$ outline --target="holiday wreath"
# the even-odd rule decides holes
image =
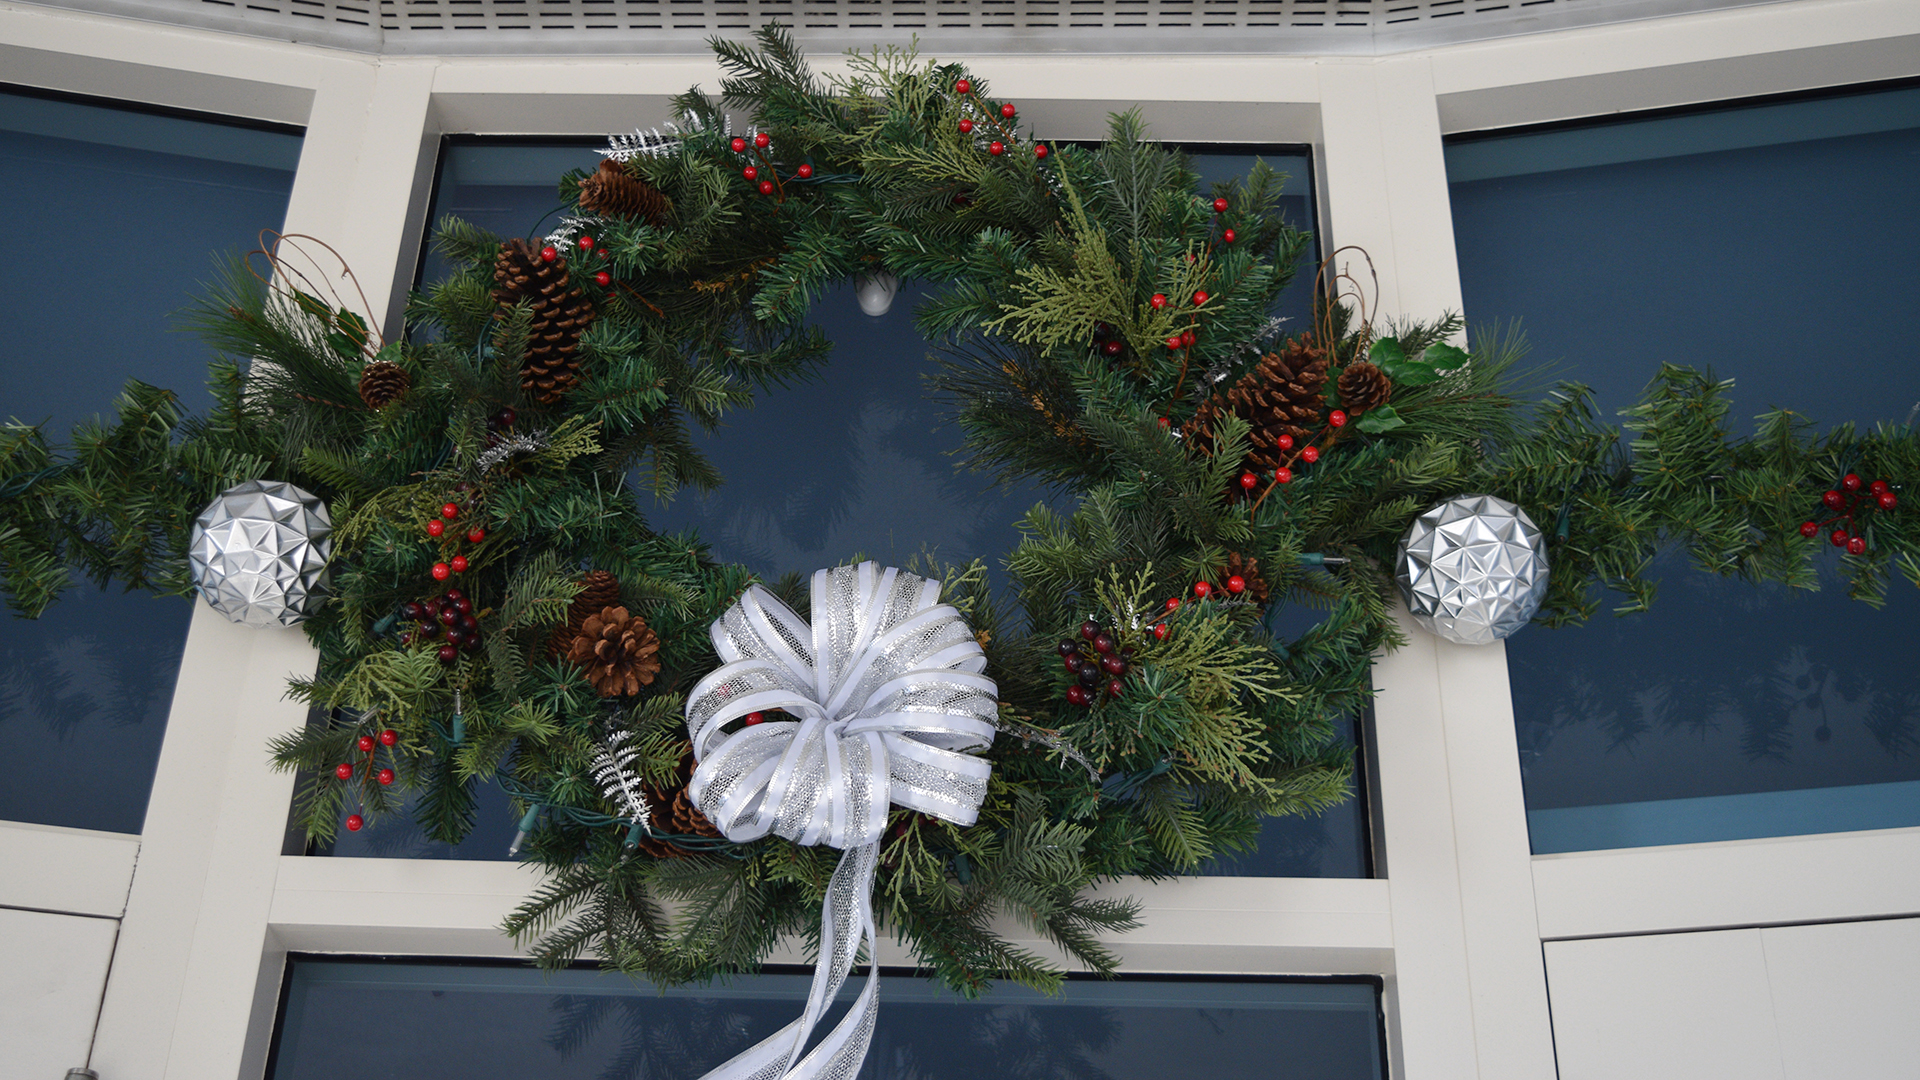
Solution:
[[[1367,701],[1370,658],[1401,640],[1390,605],[1408,526],[1437,503],[1545,528],[1515,542],[1551,557],[1553,574],[1493,617],[1560,625],[1590,618],[1609,587],[1634,611],[1653,599],[1641,571],[1658,548],[1678,544],[1706,571],[1812,586],[1814,558],[1837,545],[1856,596],[1875,603],[1893,569],[1920,585],[1920,543],[1899,500],[1920,459],[1911,428],[1814,433],[1790,411],[1768,414],[1751,440],[1728,434],[1723,384],[1689,368],[1662,367],[1619,435],[1572,385],[1527,408],[1504,388],[1518,342],[1494,337],[1457,349],[1458,319],[1379,325],[1366,312],[1363,256],[1339,252],[1320,269],[1312,326],[1284,328],[1269,316],[1308,242],[1276,214],[1279,178],[1263,165],[1202,199],[1181,154],[1149,143],[1135,114],[1118,115],[1097,147],[1039,143],[970,72],[891,51],[851,55],[845,76],[817,77],[780,30],[749,47],[721,42],[722,100],[684,94],[670,129],[615,139],[598,171],[560,181],[571,215],[545,240],[501,239],[449,218],[435,241],[459,271],[411,300],[408,341],[387,342],[280,247],[266,275],[237,262],[196,314],[219,351],[211,415],[185,419],[167,391],[131,384],[116,425],[84,429],[61,455],[34,428],[9,427],[0,458],[0,556],[10,606],[37,615],[81,572],[160,593],[188,593],[223,553],[210,537],[259,511],[331,530],[328,592],[308,565],[275,617],[304,620],[322,663],[292,689],[326,718],[276,742],[275,761],[301,773],[297,819],[317,839],[410,806],[429,836],[456,842],[472,827],[476,785],[495,777],[520,801],[526,855],[548,874],[507,925],[544,965],[583,957],[667,983],[755,969],[779,937],[817,927],[837,866],[802,824],[749,829],[695,761],[805,721],[808,697],[747,709],[710,678],[758,655],[713,625],[756,618],[773,651],[857,613],[859,595],[939,624],[952,674],[938,710],[985,693],[984,734],[941,744],[982,754],[976,814],[865,803],[873,915],[946,984],[973,995],[1000,978],[1051,988],[1060,971],[995,934],[995,916],[1016,915],[1094,972],[1116,966],[1101,937],[1132,925],[1132,904],[1088,895],[1100,879],[1175,875],[1254,839],[1262,815],[1312,813],[1344,798],[1352,765],[1331,724]],[[718,482],[689,433],[824,360],[829,344],[803,323],[809,303],[834,282],[889,274],[951,284],[917,313],[920,329],[948,349],[931,383],[956,411],[978,468],[1043,481],[1079,499],[1070,516],[1034,509],[997,596],[979,564],[902,573],[850,567],[756,589],[745,569],[713,563],[696,537],[652,532],[637,494]],[[1267,616],[1289,602],[1327,612],[1300,637],[1275,638]],[[312,561],[311,537],[295,530],[275,557]]]

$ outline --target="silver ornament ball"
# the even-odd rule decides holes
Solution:
[[[1419,516],[1398,548],[1395,577],[1410,615],[1428,631],[1458,644],[1481,645],[1504,639],[1525,626],[1539,608],[1548,587],[1549,566],[1542,533],[1524,511],[1512,503],[1492,495],[1463,495],[1440,503]]]
[[[331,525],[326,505],[317,497],[289,483],[253,479],[222,492],[195,520],[190,537],[189,558],[191,579],[209,605],[235,622],[254,627],[297,624],[318,611],[327,588]]]

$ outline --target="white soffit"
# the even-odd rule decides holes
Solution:
[[[802,44],[814,53],[919,40],[922,54],[1131,54],[1382,55],[1445,44],[1792,0],[1208,0],[43,0],[45,6],[389,55],[646,55],[705,54],[709,37],[743,38],[770,21],[792,26]]]

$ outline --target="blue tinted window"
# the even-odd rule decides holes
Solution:
[[[616,976],[578,970],[548,976],[527,968],[294,960],[269,1075],[272,1080],[350,1080],[434,1076],[510,1080],[589,1076],[635,1080],[685,1080],[702,1074],[800,1015],[810,975],[786,974],[741,978],[724,985],[663,991]],[[860,1080],[992,1077],[996,1080],[1157,1080],[1195,1075],[1220,1080],[1365,1080],[1384,1077],[1377,987],[1370,982],[1119,981],[1072,981],[1052,999],[1007,983],[970,1003],[912,976],[882,976],[878,1024]],[[866,977],[860,973],[843,996],[843,1009]]]
[[[0,232],[16,239],[16,256],[0,261],[0,289],[24,315],[0,339],[0,415],[45,426],[50,439],[63,442],[76,422],[95,416],[111,419],[118,390],[133,377],[177,391],[188,410],[204,411],[213,401],[205,388],[208,352],[196,338],[172,331],[171,315],[188,305],[199,282],[211,279],[215,250],[252,250],[260,230],[281,228],[302,140],[297,132],[253,128],[0,92]],[[0,788],[0,819],[132,833],[140,832],[192,605],[187,599],[158,599],[81,584],[35,622],[0,617],[0,733],[19,760],[34,762]]]
[[[1446,151],[1466,313],[1475,327],[1522,317],[1536,359],[1561,376],[1594,385],[1603,411],[1628,406],[1662,361],[1704,367],[1736,381],[1731,412],[1743,435],[1761,410],[1788,406],[1820,423],[1910,423],[1920,395],[1920,376],[1901,317],[1920,293],[1920,215],[1913,206],[1913,178],[1920,167],[1920,90],[1903,89],[1454,143]],[[1654,567],[1662,588],[1651,613],[1565,630],[1528,629],[1507,643],[1533,848],[1545,852],[1920,825],[1920,670],[1912,662],[1920,593],[1896,577],[1884,611],[1849,601],[1831,572],[1817,594],[1711,579],[1668,557]],[[1808,489],[1807,512],[1814,513],[1820,489]]]
[[[990,477],[957,468],[963,435],[925,390],[932,346],[913,329],[913,310],[934,286],[908,281],[882,317],[864,315],[849,283],[824,294],[810,314],[834,346],[819,377],[765,395],[753,409],[730,414],[715,433],[696,433],[696,443],[721,471],[726,482],[713,492],[684,491],[665,504],[647,499],[650,522],[663,532],[691,528],[710,544],[715,559],[745,564],[769,580],[843,562],[857,553],[898,565],[925,551],[952,563],[981,557],[996,575],[1020,537],[1014,523],[1042,500],[1070,510],[1071,502],[1032,484],[996,485]],[[443,146],[431,220],[452,214],[504,236],[539,236],[558,225],[557,178],[568,169],[596,167],[601,139],[574,142],[453,139]],[[1352,799],[1320,816],[1270,819],[1263,830],[1260,852],[1211,862],[1202,872],[1254,876],[1364,877],[1368,874],[1363,799]],[[505,859],[515,824],[507,794],[496,784],[481,788],[476,832],[458,847],[428,842],[404,820],[390,820],[360,834],[342,833],[329,852],[336,855]],[[1262,149],[1259,157],[1288,176],[1280,207],[1295,228],[1312,229],[1310,158],[1296,149]],[[1256,155],[1189,147],[1204,185],[1247,175]],[[1291,332],[1305,326],[1310,315],[1313,253],[1278,306]],[[432,282],[449,269],[430,254],[422,263],[423,282]]]

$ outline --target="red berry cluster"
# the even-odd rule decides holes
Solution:
[[[1092,347],[1093,351],[1117,363],[1123,362],[1128,351],[1124,339],[1115,328],[1105,322],[1097,322],[1094,327]]]
[[[1002,157],[1017,143],[1018,135],[1016,120],[1018,111],[1015,105],[1009,102],[994,107],[973,96],[974,87],[970,80],[963,78],[956,81],[953,87],[955,95],[963,101],[963,109],[968,113],[957,122],[957,130],[964,135],[971,135],[984,125],[991,137],[983,146],[990,156]],[[1052,153],[1045,144],[1035,144],[1032,151],[1036,160],[1044,161]],[[982,144],[975,139],[974,145],[978,147]]]
[[[467,527],[463,533],[454,522],[463,512],[462,502],[449,501],[442,505],[439,518],[429,519],[425,528],[428,537],[439,543],[443,554],[449,551],[457,551],[462,536],[468,544],[478,545],[486,539],[486,530],[477,523]],[[455,574],[465,573],[471,563],[466,555],[457,553],[442,561],[436,562],[431,569],[431,575],[437,581],[445,581]],[[469,509],[474,502],[473,486],[465,481],[456,486],[455,494]]]
[[[1228,576],[1222,584],[1224,591],[1232,596],[1238,596],[1246,591],[1247,583],[1243,576],[1237,574]],[[1217,589],[1211,582],[1203,580],[1194,584],[1193,591],[1196,598],[1203,599],[1211,597]],[[1177,605],[1177,600],[1169,602]]]
[[[745,155],[748,162],[741,167],[741,176],[763,196],[772,196],[779,192],[784,198],[782,179],[777,165],[770,154],[771,138],[767,132],[758,132],[750,140],[742,137],[731,138],[729,147],[735,155]],[[811,164],[801,163],[786,180],[806,180],[812,178],[814,170]]]
[[[403,643],[428,643],[444,635],[445,643],[438,646],[438,657],[443,664],[451,665],[457,658],[460,650],[477,651],[481,644],[478,621],[472,601],[457,589],[450,589],[440,597],[421,602],[408,602],[401,607],[402,618],[416,624],[415,628],[402,636]]]
[[[1844,548],[1849,555],[1863,555],[1868,550],[1859,519],[1874,512],[1894,510],[1899,501],[1889,482],[1883,479],[1867,484],[1856,474],[1848,473],[1843,478],[1839,487],[1828,491],[1822,497],[1822,514],[1830,514],[1822,520],[1806,520],[1799,528],[1802,537],[1812,538],[1831,528],[1829,539],[1833,546]]]
[[[1116,638],[1098,623],[1088,619],[1080,628],[1081,642],[1066,638],[1059,643],[1058,651],[1066,671],[1074,680],[1065,693],[1071,704],[1086,706],[1095,703],[1103,692],[1108,698],[1118,698],[1124,691],[1122,679],[1131,668],[1132,651],[1120,647]]]
[[[356,747],[363,757],[357,766],[354,762],[342,762],[335,767],[334,774],[338,781],[351,781],[357,773],[363,772],[382,786],[390,786],[395,780],[394,770],[390,767],[377,767],[376,755],[379,748],[391,748],[398,743],[398,733],[391,729],[383,729],[377,736],[369,734],[360,735],[356,741]],[[364,827],[365,821],[361,813],[353,813],[347,817],[345,824],[348,831],[358,831]]]

